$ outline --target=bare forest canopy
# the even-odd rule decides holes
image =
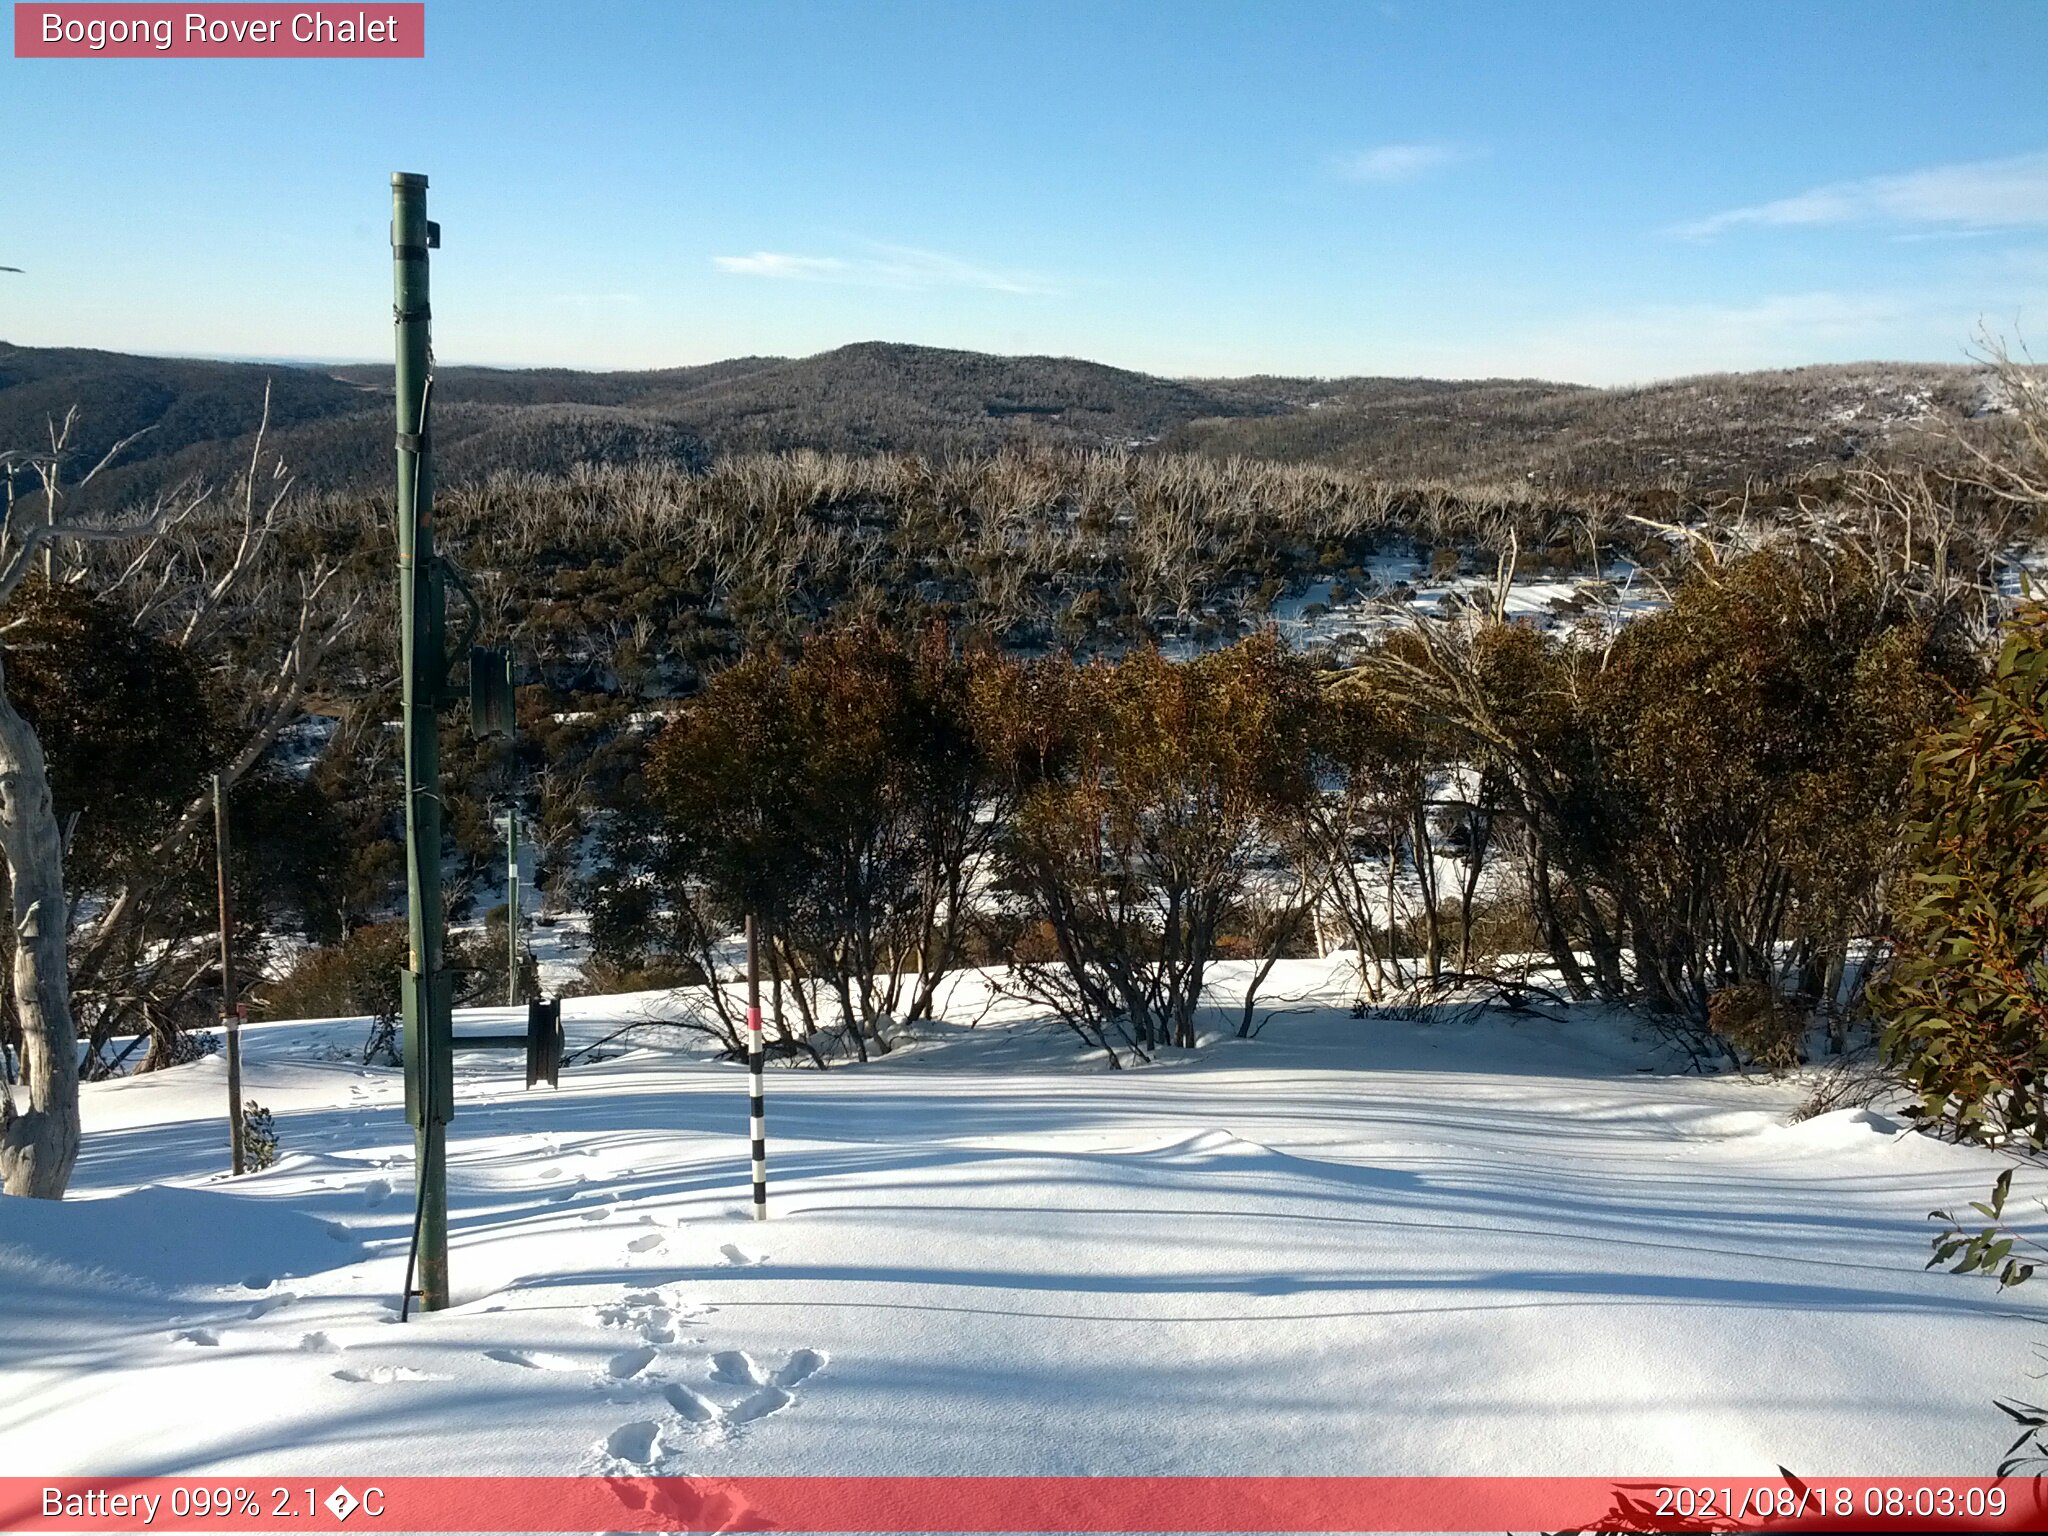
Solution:
[[[558,473],[581,463],[701,466],[720,455],[795,450],[945,454],[1027,446],[1171,451],[1333,465],[1400,482],[1434,481],[1465,490],[1514,486],[1564,493],[1642,484],[1702,492],[1798,476],[1963,429],[1995,405],[1990,371],[1966,366],[1878,363],[1711,376],[1615,390],[1527,380],[1245,378],[1177,381],[1073,359],[1015,357],[867,342],[802,359],[745,358],[686,368],[611,373],[442,367],[435,377],[435,431],[442,485],[476,483],[496,471]],[[188,477],[223,484],[245,465],[270,387],[267,443],[308,487],[337,490],[379,487],[390,477],[390,368],[380,365],[314,366],[156,358],[83,350],[0,346],[0,443],[32,448],[75,406],[78,457],[89,464],[119,439],[144,432],[95,483],[87,505],[145,499]]]

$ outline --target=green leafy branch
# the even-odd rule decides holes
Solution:
[[[2012,1256],[2016,1244],[2038,1252],[2048,1252],[2048,1246],[2025,1236],[2006,1222],[2004,1212],[2015,1170],[2008,1168],[1997,1177],[1989,1202],[1972,1201],[1969,1208],[1990,1224],[1974,1230],[1953,1212],[1941,1210],[1932,1211],[1929,1218],[1948,1222],[1948,1229],[1933,1241],[1933,1254],[1925,1268],[1949,1263],[1950,1272],[1960,1274],[1976,1273],[1995,1274],[2001,1289],[2017,1286],[2033,1276],[2035,1265]]]

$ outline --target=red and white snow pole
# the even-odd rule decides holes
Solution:
[[[764,1054],[760,997],[757,922],[751,912],[746,918],[748,1060],[750,1077],[750,1123],[753,1218],[758,1222],[767,1217],[767,1194],[765,1148]]]

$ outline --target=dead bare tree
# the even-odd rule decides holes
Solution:
[[[9,875],[14,933],[12,989],[22,1036],[26,1108],[17,1106],[10,1087],[0,1083],[0,1190],[16,1196],[61,1199],[75,1163],[80,1138],[77,1035],[72,1011],[67,946],[69,914],[64,875],[64,840],[53,807],[47,763],[38,733],[6,697],[4,651],[0,651],[0,851]],[[54,547],[153,539],[192,513],[204,493],[161,500],[141,520],[101,524],[72,523],[61,517],[61,481],[76,421],[75,412],[50,430],[50,451],[27,458],[45,492],[45,518],[20,527],[15,514],[24,506],[9,495],[6,523],[0,525],[0,608],[15,594],[41,559],[43,579],[54,577]],[[83,486],[103,470],[123,444],[118,444],[79,480]]]
[[[195,484],[165,495],[140,515],[100,522],[66,515],[66,492],[87,486],[135,437],[123,439],[72,485],[66,482],[77,416],[53,427],[48,451],[9,456],[7,520],[0,527],[0,607],[34,574],[122,603],[132,620],[232,674],[220,696],[236,701],[221,779],[230,788],[254,768],[303,710],[308,689],[327,656],[353,631],[366,606],[364,593],[335,562],[281,549],[282,510],[292,482],[280,463],[263,470],[268,395],[237,504],[223,505]],[[66,838],[55,817],[46,759],[36,730],[8,701],[0,671],[0,847],[10,879],[14,927],[12,988],[23,1044],[26,1108],[0,1101],[0,1184],[8,1193],[61,1198],[77,1153],[80,1056],[77,997],[94,998],[93,1046],[122,1024],[164,1017],[162,998],[189,994],[211,970],[211,953],[164,928],[193,839],[210,823],[210,796],[197,793],[95,902],[75,931],[65,875]],[[32,471],[41,498],[12,495],[17,470]],[[63,570],[50,555],[60,547],[68,556]]]
[[[262,457],[269,412],[268,392],[237,507],[215,509],[211,519],[188,509],[123,565],[97,573],[102,592],[128,595],[135,622],[161,630],[183,650],[221,654],[219,665],[234,674],[222,695],[235,701],[231,751],[218,770],[223,787],[231,790],[261,763],[287,728],[303,716],[308,692],[332,653],[357,634],[368,607],[367,593],[336,561],[317,557],[306,563],[278,545],[291,478],[275,460],[266,474]],[[170,1056],[167,1001],[188,995],[212,967],[205,947],[166,941],[159,917],[173,903],[181,857],[212,816],[210,789],[193,795],[116,888],[101,893],[97,914],[73,937],[73,990],[100,996],[88,1059],[110,1035],[139,1022],[154,1026],[150,1064],[163,1064]],[[224,634],[237,637],[233,648],[216,643]]]

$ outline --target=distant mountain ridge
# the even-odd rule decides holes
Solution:
[[[557,473],[579,462],[658,459],[698,465],[718,454],[803,448],[859,453],[985,451],[1012,444],[1169,449],[1327,463],[1404,480],[1535,482],[1560,489],[1649,480],[1715,484],[1782,475],[1970,418],[1987,398],[1983,371],[1963,366],[1877,363],[1705,377],[1618,391],[1530,380],[1236,378],[1169,379],[1072,358],[1010,357],[871,341],[804,358],[750,357],[642,373],[442,366],[435,376],[435,430],[444,485],[505,469]],[[44,445],[50,421],[77,407],[79,457],[89,464],[124,435],[144,433],[103,478],[102,497],[132,500],[188,475],[223,481],[245,463],[269,385],[272,446],[310,489],[378,486],[390,475],[390,369],[374,365],[314,366],[149,357],[78,349],[21,348],[0,342],[0,448]]]

